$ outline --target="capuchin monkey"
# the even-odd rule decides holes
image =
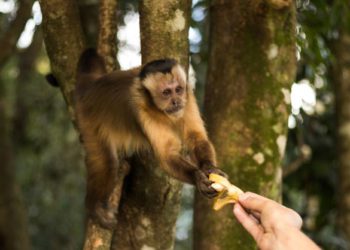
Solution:
[[[115,174],[119,164],[124,164],[127,158],[138,152],[145,151],[153,152],[165,172],[180,181],[196,185],[200,193],[209,198],[213,198],[219,193],[211,187],[212,182],[207,178],[211,172],[226,175],[216,167],[216,158],[214,148],[209,140],[195,100],[192,87],[188,84],[185,70],[173,59],[164,59],[152,61],[140,67],[125,71],[106,72],[103,60],[94,49],[87,49],[81,56],[78,64],[77,79],[77,86],[75,94],[75,105],[78,124],[86,154],[87,176],[87,191],[86,200],[88,211],[104,227],[113,227],[115,217],[111,218],[110,213],[114,214],[118,211],[109,211],[107,203],[117,179]]]

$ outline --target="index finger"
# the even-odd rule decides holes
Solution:
[[[234,211],[233,209],[234,214],[237,219],[248,232],[255,240],[255,241],[259,241],[258,240],[264,232],[264,231],[261,225],[245,211],[239,203],[236,203],[234,206]]]
[[[247,192],[240,196],[239,197],[239,203],[246,209],[247,209],[261,213],[265,207],[271,204],[271,205],[275,203],[274,201],[267,198],[251,192]]]

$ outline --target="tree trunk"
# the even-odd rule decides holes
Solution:
[[[5,102],[4,84],[1,78],[0,87],[0,163],[1,161],[0,170],[0,249],[7,250],[26,250],[30,249],[30,244],[28,228],[28,223],[19,187],[16,182],[15,173],[14,154],[14,150],[11,138],[11,120],[8,114]]]
[[[132,162],[132,171],[130,175],[127,179],[125,196],[123,196],[118,220],[118,228],[115,233],[114,238],[114,249],[172,249],[174,244],[175,228],[176,219],[179,211],[180,193],[182,185],[177,181],[168,176],[160,170],[153,158],[149,154],[137,159]],[[188,63],[188,32],[191,1],[187,0],[166,0],[162,1],[150,0],[145,0],[140,2],[141,47],[142,51],[142,59],[143,63],[156,59],[168,57],[176,58],[181,63],[187,67]]]
[[[6,102],[5,83],[0,78],[0,163],[1,161],[0,170],[0,249],[9,250],[26,250],[30,249],[30,242],[28,228],[28,222],[26,213],[21,195],[20,189],[16,182],[16,176],[14,158],[14,148],[13,141],[11,137],[12,133],[12,123]],[[17,41],[31,13],[32,0],[21,0],[15,18],[11,23],[0,40],[0,46],[2,50],[0,54],[0,68],[2,68],[16,48]]]
[[[43,34],[47,52],[50,59],[51,67],[53,74],[60,84],[63,94],[68,106],[68,110],[74,123],[75,119],[73,105],[73,97],[75,86],[75,82],[76,66],[80,55],[84,47],[85,42],[79,16],[78,7],[75,1],[65,0],[39,0],[43,16]]]
[[[98,45],[98,52],[104,59],[107,71],[107,72],[111,72],[116,69],[117,65],[116,61],[117,45],[116,41],[117,27],[117,0],[100,0],[99,15],[99,24],[100,24],[99,28]]]
[[[295,6],[290,1],[234,0],[212,0],[210,8],[210,50],[208,75],[205,99],[205,116],[208,127],[209,136],[213,142],[217,152],[219,165],[229,175],[232,182],[244,190],[250,190],[280,201],[281,195],[281,161],[284,151],[287,135],[287,124],[289,109],[289,91],[296,71],[295,44]],[[204,200],[196,193],[195,204],[194,229],[194,249],[255,249],[255,244],[250,236],[238,225],[232,213],[232,206],[227,206],[217,213],[212,210],[212,202]]]
[[[335,49],[334,53],[336,58],[334,68],[334,79],[336,107],[337,127],[337,143],[339,180],[338,193],[339,195],[338,222],[342,235],[348,242],[348,247],[350,247],[350,167],[350,29],[343,28],[339,34],[338,40],[335,44]]]
[[[76,80],[76,68],[79,57],[84,47],[85,41],[81,24],[77,3],[73,1],[63,0],[53,0],[49,1],[40,1],[43,15],[43,22],[44,36],[47,52],[50,59],[53,74],[59,83],[65,99],[67,103],[69,113],[74,124],[75,124],[75,113],[73,103],[73,98]],[[104,58],[109,71],[116,67],[115,58],[115,50],[116,18],[115,13],[117,0],[102,0],[100,7],[100,29],[98,43],[98,49]],[[85,250],[98,249],[109,249],[113,232],[103,228],[88,218],[84,247]],[[123,180],[128,171],[122,166],[118,171],[118,177],[121,180],[115,188],[113,194],[113,205],[118,209],[122,186],[123,186]]]

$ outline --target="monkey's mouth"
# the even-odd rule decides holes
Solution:
[[[166,113],[169,114],[173,114],[179,111],[183,108],[182,105],[176,105],[178,106],[174,106],[165,110]]]

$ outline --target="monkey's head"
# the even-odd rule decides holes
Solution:
[[[177,117],[181,117],[183,114],[183,108],[185,107],[187,100],[187,87],[186,74],[183,68],[173,59],[161,59],[163,60],[158,60],[148,63],[141,69],[140,76],[141,81],[143,86],[147,89],[151,96],[153,102],[156,107],[170,116]]]

